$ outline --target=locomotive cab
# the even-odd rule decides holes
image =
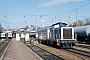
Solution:
[[[74,28],[72,27],[67,27],[67,24],[66,23],[58,22],[60,23],[53,24],[51,30],[51,41],[53,45],[56,45],[62,47],[71,47],[75,45],[76,41],[76,39],[74,37]]]

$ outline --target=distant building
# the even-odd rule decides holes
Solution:
[[[16,34],[16,41],[20,41],[21,38],[25,38],[25,41],[29,41],[30,39],[29,34],[31,33],[28,31],[29,32],[25,31],[17,31]]]
[[[27,31],[32,31],[33,30],[33,26],[31,24],[30,26],[26,26],[24,30]]]

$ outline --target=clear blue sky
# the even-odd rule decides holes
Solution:
[[[89,18],[90,16],[90,0],[0,0],[0,21],[2,25],[2,27],[6,28],[7,29],[11,28],[15,28],[15,29],[19,27],[25,27],[27,25],[36,25],[36,14],[37,16],[38,27],[39,26],[40,26],[43,24],[40,22],[43,18],[46,22],[50,22],[48,23],[52,24],[52,19],[53,21],[53,23],[60,21],[62,21],[67,23],[69,23],[67,22],[72,23],[76,21],[76,8],[78,8],[78,19],[85,21],[85,18]],[[47,25],[49,25],[45,23],[45,27]],[[68,18],[69,16],[69,20]],[[37,13],[36,12],[37,10]]]

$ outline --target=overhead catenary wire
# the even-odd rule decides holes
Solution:
[[[77,8],[76,10],[80,10],[79,9],[90,4],[90,2]],[[83,17],[83,15],[79,15],[81,16],[77,16],[79,17]],[[81,12],[84,13],[86,12]],[[88,12],[88,11],[87,10],[87,12]]]
[[[10,25],[8,24],[12,24],[11,23],[4,21],[0,19],[0,22],[5,24],[3,25],[8,29],[10,29]]]
[[[76,1],[77,0],[73,1],[66,5],[60,8],[58,8],[58,9],[47,14],[48,15],[49,15],[58,11],[70,5]]]
[[[83,13],[85,16],[86,12],[88,14],[89,11],[90,13],[90,10],[85,11],[79,13],[79,14]],[[71,16],[70,14],[70,17],[74,17],[75,15],[76,14],[72,14]],[[82,16],[81,14],[80,16]],[[79,16],[78,15],[78,17],[79,17]]]
[[[58,16],[57,18],[61,16],[65,15],[74,11],[76,11],[76,9],[79,9],[86,6],[90,4],[90,2],[84,5],[79,6],[79,7],[72,10],[68,12],[64,13],[63,14]]]
[[[79,15],[78,18],[80,17],[84,17],[83,16],[88,14],[89,13],[82,12],[80,13],[86,13],[83,15]],[[71,15],[69,16],[75,18],[75,16],[73,15]],[[86,11],[89,12],[90,10]]]
[[[38,2],[38,0],[37,0],[31,8],[27,13],[28,14],[23,15],[24,18],[30,13]],[[26,23],[26,19],[24,22]],[[22,17],[21,21],[23,19]],[[31,16],[32,16],[32,15],[31,14]]]
[[[5,25],[7,29],[10,29],[9,23],[10,25],[11,23],[4,21],[7,20],[7,15],[3,14],[6,13],[1,10],[0,11],[2,15],[1,16],[5,19],[1,20],[3,19],[0,19],[0,23],[4,23],[4,27]]]
[[[24,15],[24,17],[28,15],[32,10],[38,2],[37,0],[36,2],[32,8],[30,9],[28,13]]]
[[[7,18],[7,14],[6,16],[2,10],[0,10],[0,11],[2,15],[0,15],[4,17],[2,18]]]
[[[72,12],[76,11],[78,9],[79,11],[79,9],[84,7],[90,4],[90,2],[87,3],[76,8],[68,12],[62,14],[55,18],[52,19],[60,18],[61,19],[60,17],[64,16],[65,18],[64,14],[65,15]],[[69,16],[69,20],[71,18],[70,14]],[[81,17],[83,16],[78,16],[78,18]],[[75,17],[75,14],[74,15]]]
[[[48,0],[35,12],[37,12],[46,5],[49,1],[50,0]]]
[[[50,0],[47,0],[36,12],[32,15],[31,15],[29,19],[30,19],[34,16],[35,16],[36,13],[46,5],[49,1]]]

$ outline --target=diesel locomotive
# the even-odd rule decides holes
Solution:
[[[74,28],[72,27],[68,27],[66,23],[59,22],[57,23],[56,23],[51,26],[39,29],[38,31],[37,29],[38,37],[38,41],[40,42],[41,41],[42,42],[56,46],[65,47],[71,47],[75,45],[76,41],[74,32]]]

